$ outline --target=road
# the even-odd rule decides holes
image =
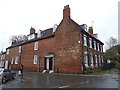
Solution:
[[[6,85],[2,87],[5,88],[22,88],[20,87],[25,88],[118,88],[120,86],[118,82],[120,82],[120,80],[118,76],[116,75],[113,76],[109,75],[102,76],[98,75],[88,75],[72,74],[44,74],[38,73],[32,72],[34,73],[26,72],[22,78],[18,76],[15,80],[10,81],[5,84]]]

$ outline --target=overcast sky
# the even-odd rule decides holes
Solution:
[[[40,29],[42,30],[53,27],[54,24],[59,24],[63,17],[63,9],[65,5],[69,5],[71,9],[71,18],[76,22],[81,25],[82,24],[86,24],[89,26],[93,25],[94,31],[94,33],[98,33],[98,37],[104,44],[111,36],[118,39],[118,1],[120,0],[0,0],[0,50],[4,50],[4,52],[6,48],[11,45],[10,42],[10,37],[14,35],[19,35],[23,34],[28,35],[31,27],[35,28],[38,31]],[[93,23],[92,25],[92,21],[94,21]]]

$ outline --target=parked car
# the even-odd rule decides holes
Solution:
[[[6,82],[7,81],[15,78],[16,74],[15,72],[9,70],[4,68],[0,68],[0,80],[2,84],[5,84]]]

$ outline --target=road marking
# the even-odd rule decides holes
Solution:
[[[67,85],[59,87],[60,88],[65,88],[70,87],[70,85]],[[80,84],[84,84],[89,82],[87,81],[85,82],[80,83]],[[73,85],[74,85],[74,84],[73,83]]]
[[[65,88],[70,86],[71,85],[68,85],[59,87],[60,88]]]
[[[80,83],[80,84],[84,84],[89,82],[87,81],[85,82]]]

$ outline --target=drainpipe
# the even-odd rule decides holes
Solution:
[[[40,58],[42,57],[38,56],[37,58],[38,62],[38,67],[37,71],[40,72]]]

